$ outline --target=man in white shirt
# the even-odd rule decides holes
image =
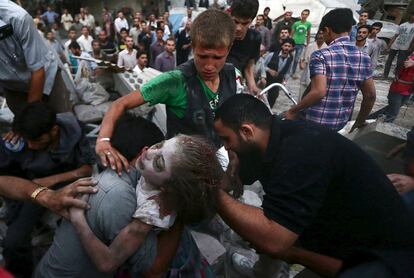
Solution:
[[[399,71],[399,70],[408,56],[413,50],[414,25],[414,14],[411,14],[409,22],[404,23],[400,25],[398,31],[390,41],[388,45],[390,52],[384,68],[384,78],[388,78],[389,73],[393,60],[398,53],[397,63],[395,71],[396,75]]]
[[[143,51],[141,51],[137,53],[137,64],[134,68],[133,71],[137,73],[142,73],[147,66],[148,64],[148,56],[147,52]]]
[[[81,30],[82,35],[77,39],[77,41],[80,46],[82,51],[84,52],[91,53],[93,49],[92,48],[92,43],[93,39],[92,36],[89,35],[89,29],[87,26],[83,26]]]
[[[71,27],[73,22],[73,18],[72,18],[71,14],[69,14],[67,9],[64,9],[61,18],[61,22],[63,25],[64,29],[68,32]]]
[[[116,32],[119,34],[121,29],[124,28],[128,30],[129,30],[129,26],[127,20],[125,18],[123,13],[121,12],[119,12],[118,15],[119,16],[115,19],[114,24]]]
[[[141,32],[140,19],[139,17],[135,17],[133,21],[133,27],[130,29],[129,34],[132,37],[135,44],[138,44],[138,37]]]
[[[64,47],[66,56],[66,58],[69,58],[70,53],[69,46],[70,45],[72,41],[76,41],[77,37],[77,33],[75,28],[70,28],[68,34],[68,40],[64,43]]]
[[[187,10],[187,16],[184,17],[181,22],[180,27],[181,28],[185,28],[186,24],[188,20],[189,19],[194,20],[194,18],[192,16],[192,10],[194,10],[190,7],[188,7]]]
[[[119,53],[117,65],[121,67],[123,66],[124,67],[128,69],[132,69],[136,66],[137,62],[136,55],[137,55],[137,51],[133,48],[134,42],[132,38],[133,37],[128,36],[125,40],[126,48],[127,49],[125,49]]]
[[[89,13],[89,10],[86,6],[85,9],[85,13],[87,22],[87,26],[91,29],[89,30],[94,30],[95,26],[95,19],[93,15]]]

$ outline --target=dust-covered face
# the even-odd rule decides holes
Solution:
[[[145,148],[137,160],[136,164],[136,168],[140,170],[141,174],[149,184],[156,186],[162,186],[171,176],[171,172],[172,166],[174,162],[174,158],[179,150],[178,145],[178,140],[175,138],[171,138],[171,139],[158,143],[154,145],[147,149]]]

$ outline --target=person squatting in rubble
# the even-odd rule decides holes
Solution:
[[[44,190],[48,188],[58,188],[83,177],[90,176],[92,172],[92,166],[95,162],[95,157],[87,139],[78,121],[73,114],[69,112],[55,114],[48,105],[42,102],[33,102],[27,104],[14,118],[12,130],[23,137],[14,145],[0,138],[0,174],[20,177],[42,186]],[[42,207],[31,202],[23,202],[8,200],[7,220],[8,230],[3,243],[6,266],[12,273],[30,276],[32,272],[33,266],[31,247],[31,232],[45,211]],[[13,184],[5,183],[10,186]]]
[[[212,217],[215,211],[214,199],[218,184],[222,180],[224,173],[216,156],[216,148],[203,138],[183,135],[178,136],[154,145],[148,149],[144,149],[136,160],[135,165],[142,175],[137,187],[137,208],[130,223],[120,231],[116,238],[108,246],[94,235],[84,215],[84,210],[71,209],[71,220],[84,246],[92,260],[102,270],[112,270],[118,267],[142,245],[142,243],[149,233],[161,229],[169,229],[174,222],[172,229],[181,229],[181,225],[197,222]],[[183,240],[182,252],[190,253],[189,264],[182,268],[181,277],[212,277],[213,275],[210,269],[204,267],[199,257],[199,251],[190,251],[195,245],[187,243],[192,241],[190,236],[183,234],[191,239]],[[162,257],[174,255],[174,246],[179,239],[169,236],[166,241],[159,245],[161,249],[158,254]],[[173,230],[174,236],[181,233]],[[181,270],[171,272],[172,276]],[[169,259],[161,265],[168,264]],[[150,253],[144,255],[149,257]]]
[[[115,101],[105,115],[96,144],[96,151],[105,167],[108,163],[120,173],[123,167],[128,167],[128,162],[111,144],[110,140],[115,122],[125,110],[130,109],[148,102],[152,105],[159,103],[166,103],[167,117],[167,137],[170,138],[179,133],[184,134],[196,134],[203,135],[220,146],[220,139],[215,135],[213,126],[214,112],[220,104],[224,102],[227,98],[243,90],[238,72],[233,65],[227,64],[225,62],[235,36],[235,27],[233,21],[229,15],[219,10],[207,10],[199,15],[194,21],[190,33],[194,59],[179,66],[177,70],[162,74],[143,85],[140,90],[135,91]]]
[[[188,231],[182,228],[182,223],[208,217],[214,206],[211,199],[215,189],[213,182],[219,180],[223,171],[217,166],[217,159],[209,158],[214,155],[214,150],[201,139],[181,136],[167,141],[162,141],[164,136],[155,125],[147,120],[127,115],[123,115],[116,123],[112,143],[130,162],[131,167],[120,176],[115,171],[108,167],[96,178],[98,191],[88,199],[90,207],[86,212],[73,210],[71,214],[71,223],[65,220],[58,228],[52,245],[37,267],[35,277],[113,277],[115,270],[124,263],[129,267],[133,276],[161,274],[168,271],[182,275],[186,274],[196,278],[197,273],[211,274],[207,264],[202,257]],[[160,216],[160,208],[156,201],[161,199],[166,212],[172,209],[176,213],[168,212],[164,217]],[[146,146],[154,145],[149,150]]]

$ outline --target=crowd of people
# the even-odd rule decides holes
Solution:
[[[73,17],[65,8],[60,15],[50,7],[32,17],[23,9],[10,1],[0,0],[0,20],[2,35],[0,42],[0,68],[0,89],[15,116],[10,131],[0,138],[0,193],[4,198],[8,230],[2,243],[6,269],[16,277],[161,277],[215,277],[215,273],[200,251],[191,234],[192,229],[202,230],[217,215],[259,253],[271,257],[270,263],[281,261],[300,264],[320,277],[414,277],[414,200],[409,194],[414,192],[412,130],[405,146],[406,172],[387,176],[367,153],[338,133],[351,119],[358,93],[362,92],[362,103],[351,130],[365,126],[367,118],[386,114],[386,121],[393,121],[413,92],[414,72],[414,15],[399,27],[399,31],[387,44],[377,36],[383,25],[379,22],[367,25],[369,13],[362,11],[356,25],[351,10],[346,8],[333,9],[323,16],[314,39],[308,18],[312,10],[304,9],[297,20],[288,9],[279,19],[270,19],[268,6],[259,14],[258,0],[233,0],[227,9],[214,5],[195,16],[189,0],[186,14],[175,31],[168,19],[169,13],[145,15],[138,11],[127,18],[121,10],[114,14],[105,7],[99,21],[85,6]],[[85,59],[92,75],[99,75],[99,61],[109,61],[121,68],[141,73],[149,66],[163,72],[134,91],[115,100],[103,118],[94,151],[68,101],[69,93],[58,90],[66,62],[74,74],[80,66],[80,58]],[[55,231],[53,242],[39,262],[33,260],[31,236],[47,208],[63,217]],[[384,110],[371,114],[376,98],[374,76],[379,54],[390,48],[383,78],[387,78],[394,58],[398,54],[394,79],[390,87],[389,104]],[[278,89],[271,89],[264,99],[259,93],[268,85],[298,79],[301,70],[299,100],[283,114],[283,120],[270,111],[277,103]],[[127,110],[146,104],[165,104],[167,133],[163,134],[158,126],[146,119],[129,115]],[[241,202],[244,186],[260,180],[264,193],[261,208]],[[222,146],[227,151],[228,163],[216,153]],[[96,164],[100,165],[100,172],[92,176]]]

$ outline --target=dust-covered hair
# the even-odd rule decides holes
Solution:
[[[216,148],[207,139],[197,136],[177,135],[178,150],[175,156],[171,171],[171,177],[166,183],[163,194],[163,200],[167,202],[167,206],[174,210],[177,214],[177,219],[183,223],[194,223],[214,216],[216,209],[216,204],[215,200],[218,186],[225,173],[216,155]]]
[[[207,48],[213,48],[226,47],[230,48],[234,40],[235,29],[235,25],[233,21],[230,16],[226,13],[222,11],[215,9],[211,9],[205,11],[199,15],[197,17],[193,22],[190,32],[191,42],[192,40],[193,47],[197,46],[201,46]]]

